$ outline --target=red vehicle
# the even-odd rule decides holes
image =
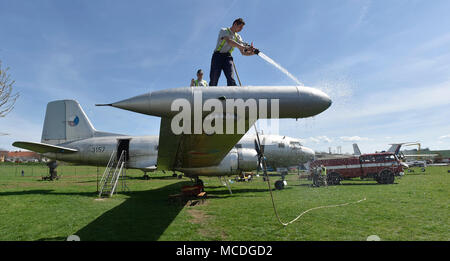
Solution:
[[[400,161],[394,153],[388,152],[381,153],[366,154],[355,156],[351,156],[347,158],[319,159],[312,162],[310,166],[313,169],[322,165],[326,167],[327,171],[327,181],[328,185],[335,185],[340,184],[340,181],[344,179],[359,177],[364,178],[372,178],[381,184],[392,184],[394,181],[394,177],[403,175],[403,167]]]

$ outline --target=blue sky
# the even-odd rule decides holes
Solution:
[[[307,86],[322,89],[332,97],[334,103],[327,111],[313,118],[281,121],[280,134],[301,138],[307,146],[319,151],[328,151],[328,147],[342,146],[342,151],[350,153],[352,142],[358,142],[363,153],[386,149],[391,142],[421,141],[423,147],[434,149],[450,149],[450,16],[450,1],[386,0],[290,1],[137,1],[0,0],[0,58],[16,82],[15,89],[20,95],[14,110],[4,118],[0,118],[0,132],[11,134],[0,138],[0,149],[16,149],[10,145],[15,140],[40,141],[46,105],[49,101],[60,99],[74,99],[78,100],[98,130],[137,135],[159,135],[159,118],[142,115],[107,107],[94,107],[95,103],[109,103],[159,89],[188,86],[197,69],[202,68],[208,82],[211,55],[215,46],[219,29],[230,25],[235,18],[242,16],[247,23],[240,35],[288,70]],[[293,85],[293,81],[257,56],[243,57],[236,51],[233,56],[243,85]],[[222,74],[218,85],[226,85],[225,78]]]

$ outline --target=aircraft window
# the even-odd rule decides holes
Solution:
[[[362,158],[363,162],[367,163],[370,162],[375,162],[375,157],[373,156],[366,156]]]
[[[376,163],[377,162],[383,162],[385,160],[384,157],[385,156],[379,155],[375,156]]]

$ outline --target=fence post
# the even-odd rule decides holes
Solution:
[[[97,164],[97,173],[96,177],[97,181],[96,180],[97,186],[97,195],[99,192],[99,179],[98,181],[99,173],[99,168]]]

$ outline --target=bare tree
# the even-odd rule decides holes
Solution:
[[[15,81],[10,79],[10,75],[8,73],[9,67],[5,68],[7,69],[2,69],[2,64],[0,60],[0,117],[4,117],[14,108],[14,104],[19,96],[18,92],[13,94],[13,86],[15,82]]]

